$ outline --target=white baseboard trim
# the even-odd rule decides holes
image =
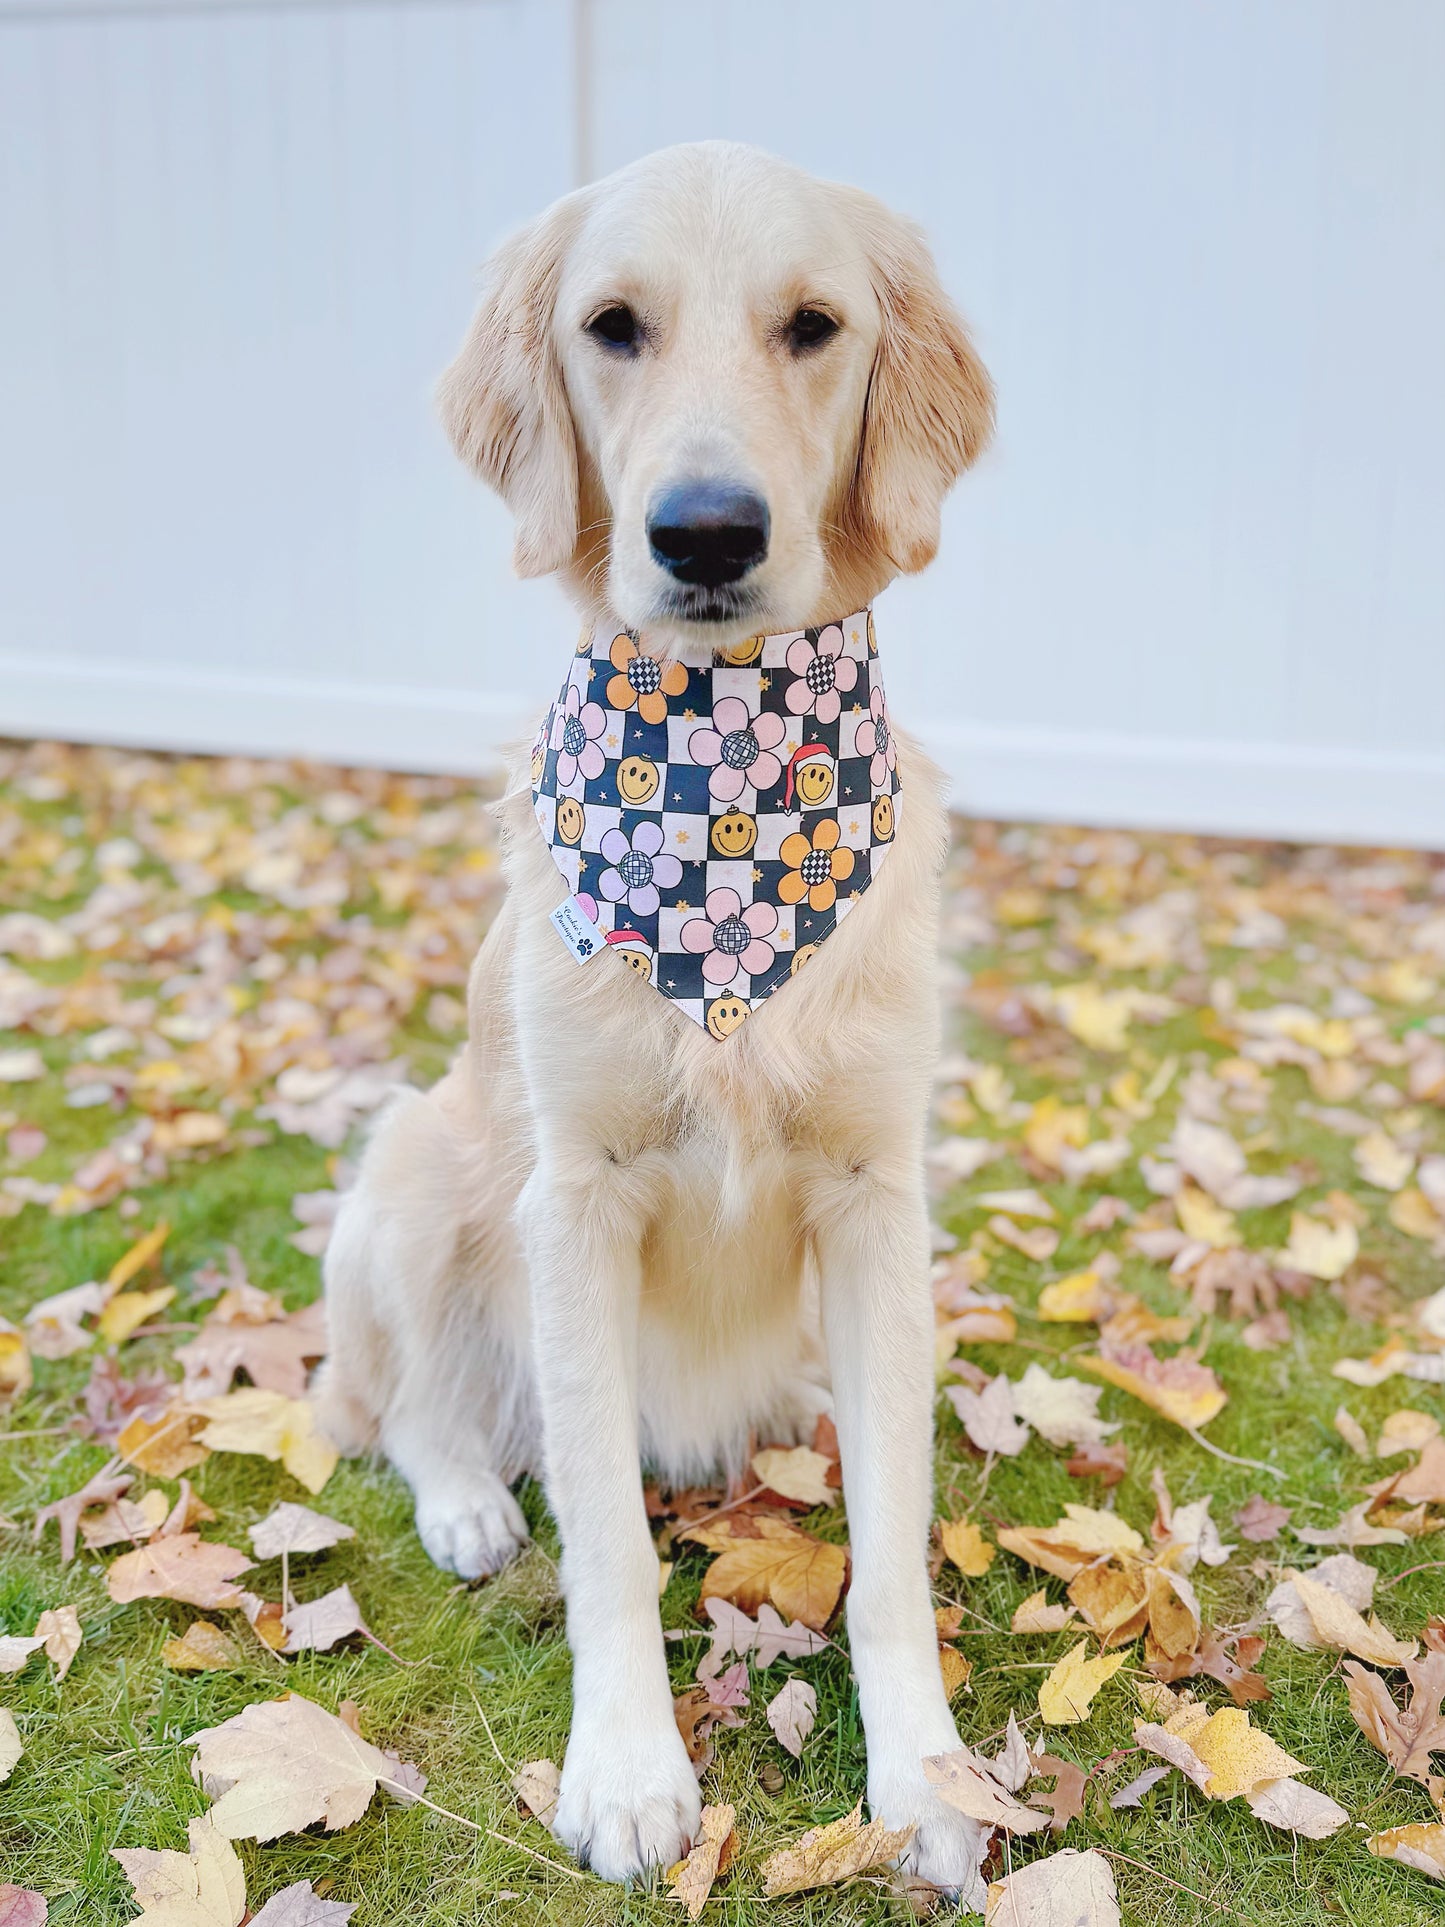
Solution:
[[[1387,754],[1363,749],[1088,734],[962,723],[940,723],[923,732],[924,741],[950,778],[955,808],[984,817],[1198,831],[1217,834],[1445,849],[1445,755]],[[0,654],[0,734],[197,752],[300,756],[315,761],[467,775],[495,772],[500,744],[527,732],[536,717],[522,695],[395,684],[356,685],[26,657]]]

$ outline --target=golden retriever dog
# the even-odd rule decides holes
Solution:
[[[500,808],[508,894],[472,970],[466,1048],[435,1090],[404,1095],[378,1122],[324,1266],[332,1350],[317,1387],[323,1422],[345,1450],[379,1447],[413,1489],[418,1534],[436,1563],[470,1579],[498,1570],[528,1536],[508,1482],[537,1474],[560,1528],[574,1701],[554,1831],[582,1863],[618,1882],[670,1865],[698,1827],[700,1792],[674,1717],[640,1468],[677,1483],[745,1467],[751,1441],[808,1440],[820,1411],[835,1412],[852,1548],[846,1626],[867,1738],[869,1807],[891,1827],[916,1825],[906,1861],[920,1876],[980,1901],[978,1827],[933,1794],[921,1761],[959,1744],[939,1670],[928,1574],[934,1362],[924,1144],[937,1034],[936,904],[947,833],[939,775],[907,737],[897,738],[901,815],[887,864],[808,964],[721,1042],[614,955],[579,968],[548,919],[568,893],[535,818],[524,759]],[[456,451],[511,507],[520,574],[560,574],[590,630],[631,630],[662,663],[712,664],[714,651],[863,611],[898,572],[921,570],[936,553],[941,501],[992,430],[992,388],[916,230],[873,199],[736,144],[708,143],[667,149],[562,200],[496,253],[472,327],[439,392]],[[656,537],[659,499],[703,547],[715,566],[683,570]],[[574,637],[558,636],[559,671],[572,659]]]

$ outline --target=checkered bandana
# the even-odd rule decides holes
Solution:
[[[865,891],[895,836],[901,802],[893,739],[869,611],[837,623],[744,642],[717,653],[710,669],[656,661],[633,632],[586,634],[531,753],[536,819],[573,897],[553,919],[580,960],[606,945],[716,1038],[723,1038],[803,966]]]

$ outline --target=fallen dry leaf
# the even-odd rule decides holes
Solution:
[[[735,1823],[736,1815],[734,1806],[723,1804],[702,1807],[699,1835],[685,1859],[668,1870],[673,1898],[681,1902],[690,1920],[698,1919],[711,1893],[714,1882],[726,1868],[736,1848]]]
[[[1036,1363],[1031,1363],[1012,1388],[1012,1404],[1016,1415],[1055,1447],[1098,1444],[1120,1429],[1119,1424],[1102,1421],[1097,1411],[1103,1390],[1072,1377],[1056,1378]]]
[[[1405,1451],[1421,1450],[1441,1434],[1441,1422],[1433,1416],[1417,1410],[1406,1408],[1388,1415],[1382,1426],[1377,1449],[1377,1457],[1389,1457]]]
[[[948,1395],[971,1442],[979,1451],[1014,1457],[1022,1451],[1030,1436],[1028,1427],[1019,1423],[1015,1415],[1012,1386],[1006,1375],[999,1372],[980,1393],[961,1385],[948,1386]]]
[[[1285,1264],[1309,1277],[1328,1282],[1340,1279],[1359,1254],[1359,1235],[1352,1223],[1330,1225],[1297,1210],[1292,1213],[1289,1238],[1282,1254]]]
[[[1245,1795],[1246,1802],[1256,1817],[1273,1826],[1310,1839],[1326,1839],[1350,1822],[1348,1812],[1325,1794],[1293,1778],[1287,1777],[1259,1783]]]
[[[1183,1736],[1210,1773],[1203,1789],[1211,1799],[1226,1800],[1246,1793],[1265,1781],[1273,1781],[1307,1771],[1307,1766],[1288,1755],[1264,1732],[1252,1726],[1244,1709],[1227,1706],[1207,1716]]]
[[[45,1642],[43,1638],[14,1635],[0,1635],[0,1675],[12,1675],[22,1670],[33,1654],[41,1649]]]
[[[796,1758],[800,1758],[803,1746],[816,1720],[817,1703],[815,1689],[801,1678],[789,1679],[765,1709],[767,1722],[781,1745]]]
[[[1039,1710],[1046,1724],[1057,1725],[1075,1723],[1087,1717],[1098,1689],[1124,1665],[1126,1654],[1120,1652],[1093,1659],[1087,1658],[1088,1640],[1081,1641],[1055,1665],[1040,1687]]]
[[[704,1578],[704,1591],[755,1611],[769,1599],[784,1616],[821,1631],[836,1608],[846,1573],[846,1554],[842,1548],[817,1539],[785,1521],[765,1516],[742,1522],[733,1515],[724,1515],[687,1530],[681,1536],[719,1553]]]
[[[7,1779],[23,1754],[24,1748],[13,1713],[7,1708],[0,1708],[0,1784]]]
[[[0,1316],[0,1409],[4,1409],[24,1395],[34,1382],[29,1350],[24,1333],[4,1318]]]
[[[73,1606],[65,1605],[42,1612],[34,1627],[34,1635],[43,1640],[45,1653],[55,1667],[56,1683],[64,1679],[83,1641],[83,1635],[77,1611]]]
[[[268,1294],[256,1294],[265,1303],[262,1315],[248,1319],[225,1315],[224,1303],[213,1312],[194,1340],[176,1350],[174,1357],[183,1370],[182,1397],[195,1400],[222,1396],[230,1390],[237,1375],[244,1372],[255,1387],[275,1392],[291,1399],[301,1399],[305,1392],[309,1365],[324,1355],[327,1349],[323,1302],[319,1301],[290,1314]]]
[[[36,1513],[33,1537],[38,1544],[48,1521],[54,1520],[59,1530],[61,1565],[68,1565],[73,1558],[82,1515],[91,1508],[109,1505],[125,1493],[133,1482],[128,1475],[118,1474],[118,1461],[112,1460],[81,1487],[64,1498],[41,1508]]]
[[[203,1417],[179,1401],[174,1401],[158,1412],[138,1411],[117,1435],[116,1448],[121,1457],[138,1469],[162,1478],[176,1478],[203,1462],[209,1455],[209,1448],[198,1440],[205,1423]]]
[[[188,1821],[189,1853],[141,1848],[111,1850],[134,1888],[134,1898],[143,1911],[135,1918],[148,1927],[238,1927],[246,1913],[244,1871],[230,1840],[216,1826],[209,1815]]]
[[[1406,1708],[1400,1709],[1382,1678],[1349,1659],[1344,1664],[1351,1713],[1367,1738],[1385,1756],[1397,1775],[1430,1784],[1430,1754],[1445,1751],[1445,1714],[1441,1705],[1445,1695],[1445,1652],[1431,1650],[1421,1659],[1402,1662],[1412,1695]]]
[[[542,1758],[523,1765],[513,1777],[511,1786],[522,1804],[547,1830],[551,1830],[560,1789],[560,1769],[551,1759]]]
[[[987,1572],[996,1555],[996,1551],[973,1522],[966,1520],[944,1520],[939,1525],[939,1538],[944,1554],[965,1577],[978,1577]]]
[[[0,1883],[0,1927],[45,1927],[48,1915],[48,1904],[43,1896],[34,1890],[24,1889],[8,1883]]]
[[[1334,1429],[1351,1451],[1361,1458],[1374,1457],[1368,1438],[1358,1420],[1345,1407],[1341,1406],[1336,1409],[1333,1422]]]
[[[121,1292],[110,1299],[100,1314],[97,1328],[99,1337],[107,1344],[118,1345],[124,1342],[145,1322],[175,1298],[175,1287],[163,1286],[150,1291],[138,1292]]]
[[[343,1638],[368,1632],[349,1586],[343,1584],[315,1601],[291,1606],[283,1615],[287,1638],[281,1650],[290,1654],[309,1650],[328,1651]]]
[[[1262,1495],[1253,1495],[1234,1516],[1234,1524],[1242,1538],[1253,1543],[1262,1543],[1275,1539],[1291,1519],[1291,1509],[1266,1500]]]
[[[1159,1359],[1148,1346],[1139,1343],[1080,1357],[1076,1362],[1082,1368],[1104,1378],[1138,1398],[1162,1416],[1188,1430],[1200,1429],[1217,1415],[1227,1402],[1227,1394],[1212,1370],[1183,1351],[1168,1359]]]
[[[250,1917],[248,1927],[344,1927],[358,1903],[334,1901],[316,1894],[309,1880],[300,1880],[281,1890],[263,1905],[260,1911]]]
[[[912,1826],[890,1831],[879,1820],[862,1821],[861,1801],[850,1813],[830,1823],[806,1830],[792,1845],[772,1854],[763,1864],[764,1892],[769,1898],[842,1883],[894,1859],[905,1850],[916,1829]]]
[[[1445,1881],[1445,1823],[1431,1822],[1412,1824],[1388,1830],[1368,1837],[1365,1844],[1370,1852],[1380,1858],[1392,1860],[1426,1874],[1439,1881]]]
[[[1076,1615],[1076,1607],[1048,1603],[1046,1591],[1041,1588],[1025,1600],[1015,1609],[1011,1622],[1011,1631],[1017,1634],[1037,1634],[1052,1633],[1063,1629]]]
[[[1295,1590],[1309,1615],[1314,1632],[1323,1646],[1356,1655],[1377,1665],[1388,1667],[1400,1666],[1418,1652],[1418,1642],[1397,1640],[1373,1614],[1368,1622],[1337,1592],[1309,1574],[1296,1572],[1292,1579]]]
[[[299,1504],[284,1502],[277,1505],[266,1517],[248,1529],[253,1551],[258,1560],[268,1560],[282,1554],[307,1553],[329,1549],[338,1543],[356,1537],[354,1528]]]
[[[157,1540],[115,1560],[107,1571],[107,1584],[111,1597],[122,1604],[144,1598],[169,1598],[210,1610],[239,1604],[241,1590],[231,1582],[241,1573],[251,1569],[252,1562],[243,1554],[225,1545],[202,1541],[194,1532]]]
[[[213,1451],[259,1455],[271,1461],[280,1460],[287,1471],[314,1494],[322,1490],[340,1458],[335,1448],[315,1430],[314,1412],[309,1402],[257,1387],[247,1387],[217,1398],[197,1401],[193,1409],[207,1422],[199,1440]]]
[[[1067,1849],[1028,1864],[989,1886],[985,1911],[985,1927],[1120,1927],[1121,1918],[1115,1881],[1107,1860],[1099,1852]]]
[[[416,1770],[362,1739],[347,1723],[306,1698],[290,1693],[278,1699],[254,1704],[218,1726],[197,1732],[188,1743],[196,1748],[196,1764],[206,1783],[222,1788],[210,1818],[227,1839],[253,1838],[264,1842],[323,1820],[328,1832],[353,1824],[366,1811],[379,1783],[389,1782],[411,1794],[423,1791],[426,1783]]]
[[[208,1621],[196,1620],[187,1628],[184,1636],[168,1638],[162,1648],[162,1662],[176,1671],[239,1670],[245,1663],[240,1649],[231,1637]]]
[[[964,1745],[950,1752],[924,1758],[923,1767],[927,1781],[947,1804],[989,1827],[998,1827],[1009,1833],[1023,1835],[1049,1827],[1050,1815],[1024,1805],[1014,1797],[1014,1789],[1005,1786],[990,1770],[990,1763]]]
[[[806,1445],[789,1449],[770,1447],[755,1453],[751,1462],[753,1472],[761,1484],[782,1497],[809,1507],[831,1505],[837,1502],[839,1494],[827,1484],[827,1475],[832,1462]]]

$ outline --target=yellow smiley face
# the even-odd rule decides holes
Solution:
[[[790,964],[790,976],[796,976],[815,954],[817,949],[817,944],[808,944],[798,949],[794,954]]]
[[[872,810],[872,826],[874,839],[879,842],[885,842],[891,839],[894,833],[895,823],[892,796],[884,794],[875,798]]]
[[[590,653],[592,642],[592,631],[590,627],[584,627],[579,634],[575,650],[576,656],[583,657]]]
[[[722,1040],[739,1028],[749,1015],[749,1005],[741,999],[734,997],[717,997],[708,1006],[706,1016],[706,1029],[715,1039]]]
[[[758,660],[761,654],[764,638],[759,635],[741,640],[718,651],[719,658],[727,665],[738,667],[746,666]]]
[[[619,948],[617,953],[628,967],[646,981],[650,981],[652,973],[653,963],[652,957],[647,953],[638,949]]]
[[[751,851],[758,840],[756,819],[739,809],[733,808],[715,820],[711,830],[711,840],[714,851],[721,857],[740,857]]]
[[[834,767],[831,761],[819,758],[799,765],[796,776],[796,790],[803,807],[814,808],[824,803],[833,791],[835,778]]]
[[[581,804],[574,799],[565,797],[558,800],[556,819],[557,834],[564,843],[574,847],[580,840],[585,824],[584,812]]]
[[[655,794],[659,786],[660,774],[655,760],[643,755],[633,754],[622,759],[618,766],[617,787],[620,798],[626,804],[640,806],[648,802]]]

